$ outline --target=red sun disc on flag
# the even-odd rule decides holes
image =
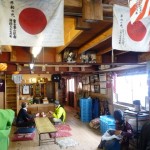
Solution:
[[[45,28],[47,24],[47,20],[45,15],[41,10],[34,8],[27,8],[23,10],[22,10],[19,16],[19,23],[23,30],[30,34],[34,35],[37,34],[41,33]]]
[[[130,21],[127,26],[127,31],[130,38],[135,41],[142,41],[145,36],[145,35],[147,31],[147,30],[144,24],[140,21],[136,21],[136,23],[135,21],[132,25]]]

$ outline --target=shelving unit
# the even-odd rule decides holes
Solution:
[[[17,87],[13,80],[12,81],[12,76],[10,75],[6,75],[5,78],[5,109],[11,109],[15,111],[16,113],[17,111]]]

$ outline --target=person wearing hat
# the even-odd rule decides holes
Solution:
[[[105,150],[128,150],[129,148],[129,140],[133,135],[133,130],[131,126],[128,122],[124,120],[123,113],[120,109],[114,111],[114,117],[116,124],[116,128],[114,132],[114,135],[121,137],[121,139],[120,140],[116,139],[116,138],[109,141],[110,140],[106,141],[102,141],[102,139],[99,145],[98,148],[99,149],[103,150],[101,149],[105,148]]]
[[[61,106],[58,100],[55,100],[55,111],[54,112],[50,111],[49,112],[53,118],[53,122],[56,123],[66,122],[65,121],[66,117],[66,113],[65,109]]]

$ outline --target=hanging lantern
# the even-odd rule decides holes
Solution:
[[[7,64],[5,63],[0,63],[0,71],[5,71],[7,68]]]

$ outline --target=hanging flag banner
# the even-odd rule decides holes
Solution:
[[[64,45],[64,0],[30,0],[32,1],[26,0],[0,0],[0,45],[5,45],[26,46],[41,46],[54,47]]]
[[[130,16],[131,23],[135,23],[133,22],[138,21],[150,15],[150,0],[129,0],[130,15]]]
[[[150,17],[143,18],[141,21],[137,21],[132,24],[130,21],[130,17],[129,8],[127,7],[116,5],[114,5],[113,10],[113,23],[112,42],[112,48],[118,50],[130,51],[145,52],[150,51]]]

